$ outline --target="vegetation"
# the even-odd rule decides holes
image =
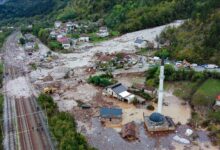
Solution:
[[[33,0],[9,0],[9,1],[2,5],[0,5],[0,25],[3,24],[7,25],[9,23],[15,25],[16,25],[15,22],[19,22],[23,24],[31,24],[37,21],[54,20],[55,20],[56,12],[58,10],[65,7],[67,3],[68,0],[43,0],[39,1]]]
[[[192,98],[192,104],[198,107],[199,106],[207,107],[209,108],[214,105],[216,96],[219,94],[220,88],[220,80],[210,79],[209,79],[205,81],[198,89],[195,93]]]
[[[59,112],[57,107],[56,103],[54,103],[53,99],[51,96],[44,94],[40,94],[39,98],[38,96],[38,101],[41,106],[47,110],[48,119],[49,123],[49,128],[57,142],[58,142],[57,149],[61,150],[65,149],[66,150],[94,150],[94,148],[91,148],[88,144],[84,136],[79,133],[77,133],[76,124],[74,118],[69,113],[65,112]]]
[[[188,18],[192,12],[195,4],[193,1],[187,0],[172,0],[174,1],[166,0],[150,0],[146,1],[140,0],[122,0],[118,1],[118,0],[107,1],[103,0],[97,1],[91,1],[81,0],[80,2],[76,0],[72,0],[67,7],[63,9],[57,19],[64,20],[75,19],[77,20],[88,19],[92,21],[98,21],[105,24],[109,27],[122,33],[155,26],[159,25],[164,24],[173,20],[181,18]]]
[[[24,45],[25,43],[25,39],[24,38],[20,38],[19,41],[21,45]]]
[[[155,109],[153,105],[148,105],[146,108],[151,111],[153,111]]]
[[[8,30],[2,30],[2,32],[0,32],[0,49],[2,47],[5,40],[10,34],[12,31],[7,29]]]
[[[107,74],[109,73],[105,74],[104,74],[96,76],[90,76],[88,80],[88,83],[91,83],[97,86],[105,87],[113,84],[117,82],[114,80],[113,81],[113,77],[112,74]]]
[[[197,12],[193,14],[192,19],[188,20],[179,28],[169,28],[161,34],[159,42],[164,43],[169,43],[169,49],[170,57],[175,59],[182,60],[186,59],[188,61],[201,64],[208,63],[212,63],[220,65],[220,51],[219,47],[220,43],[220,12],[218,8],[220,7],[220,1],[216,0],[207,0],[198,4],[196,8]]]
[[[206,71],[202,72],[197,72],[192,69],[181,69],[175,70],[175,68],[171,65],[165,65],[165,81],[187,81],[196,82],[200,83],[210,78],[217,79],[219,80],[220,78],[220,73],[216,72],[210,72]],[[149,69],[146,73],[146,82],[147,86],[157,86],[159,82],[159,78],[158,78],[160,71],[159,66],[157,66]]]

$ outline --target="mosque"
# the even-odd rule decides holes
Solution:
[[[159,76],[160,82],[158,96],[158,112],[155,112],[153,113],[149,116],[143,116],[144,118],[144,122],[146,127],[148,131],[152,132],[163,131],[171,131],[175,130],[175,125],[173,121],[169,116],[165,116],[162,114],[163,96],[163,92],[164,76],[164,60],[162,60],[160,68],[160,78]]]

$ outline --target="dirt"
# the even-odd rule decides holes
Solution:
[[[15,79],[10,81],[7,83],[6,84],[6,91],[7,91],[9,96],[14,96],[19,98],[20,97],[30,97],[32,93],[30,88],[27,82],[25,77],[19,77]]]

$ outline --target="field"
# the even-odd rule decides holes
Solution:
[[[183,81],[185,82],[181,82],[167,83],[165,84],[165,88],[168,89],[172,88],[173,90],[173,94],[178,97],[179,97],[184,100],[190,100],[193,94],[196,90],[198,86],[198,83],[194,82]]]
[[[205,106],[209,106],[213,105],[215,101],[215,97],[220,93],[220,80],[210,79],[209,79],[205,81],[198,89],[195,93],[192,98],[192,102],[194,105]]]

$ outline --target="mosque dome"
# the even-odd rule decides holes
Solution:
[[[151,121],[155,123],[160,124],[164,123],[165,118],[164,117],[162,114],[155,112],[151,114],[149,118],[150,120]]]

